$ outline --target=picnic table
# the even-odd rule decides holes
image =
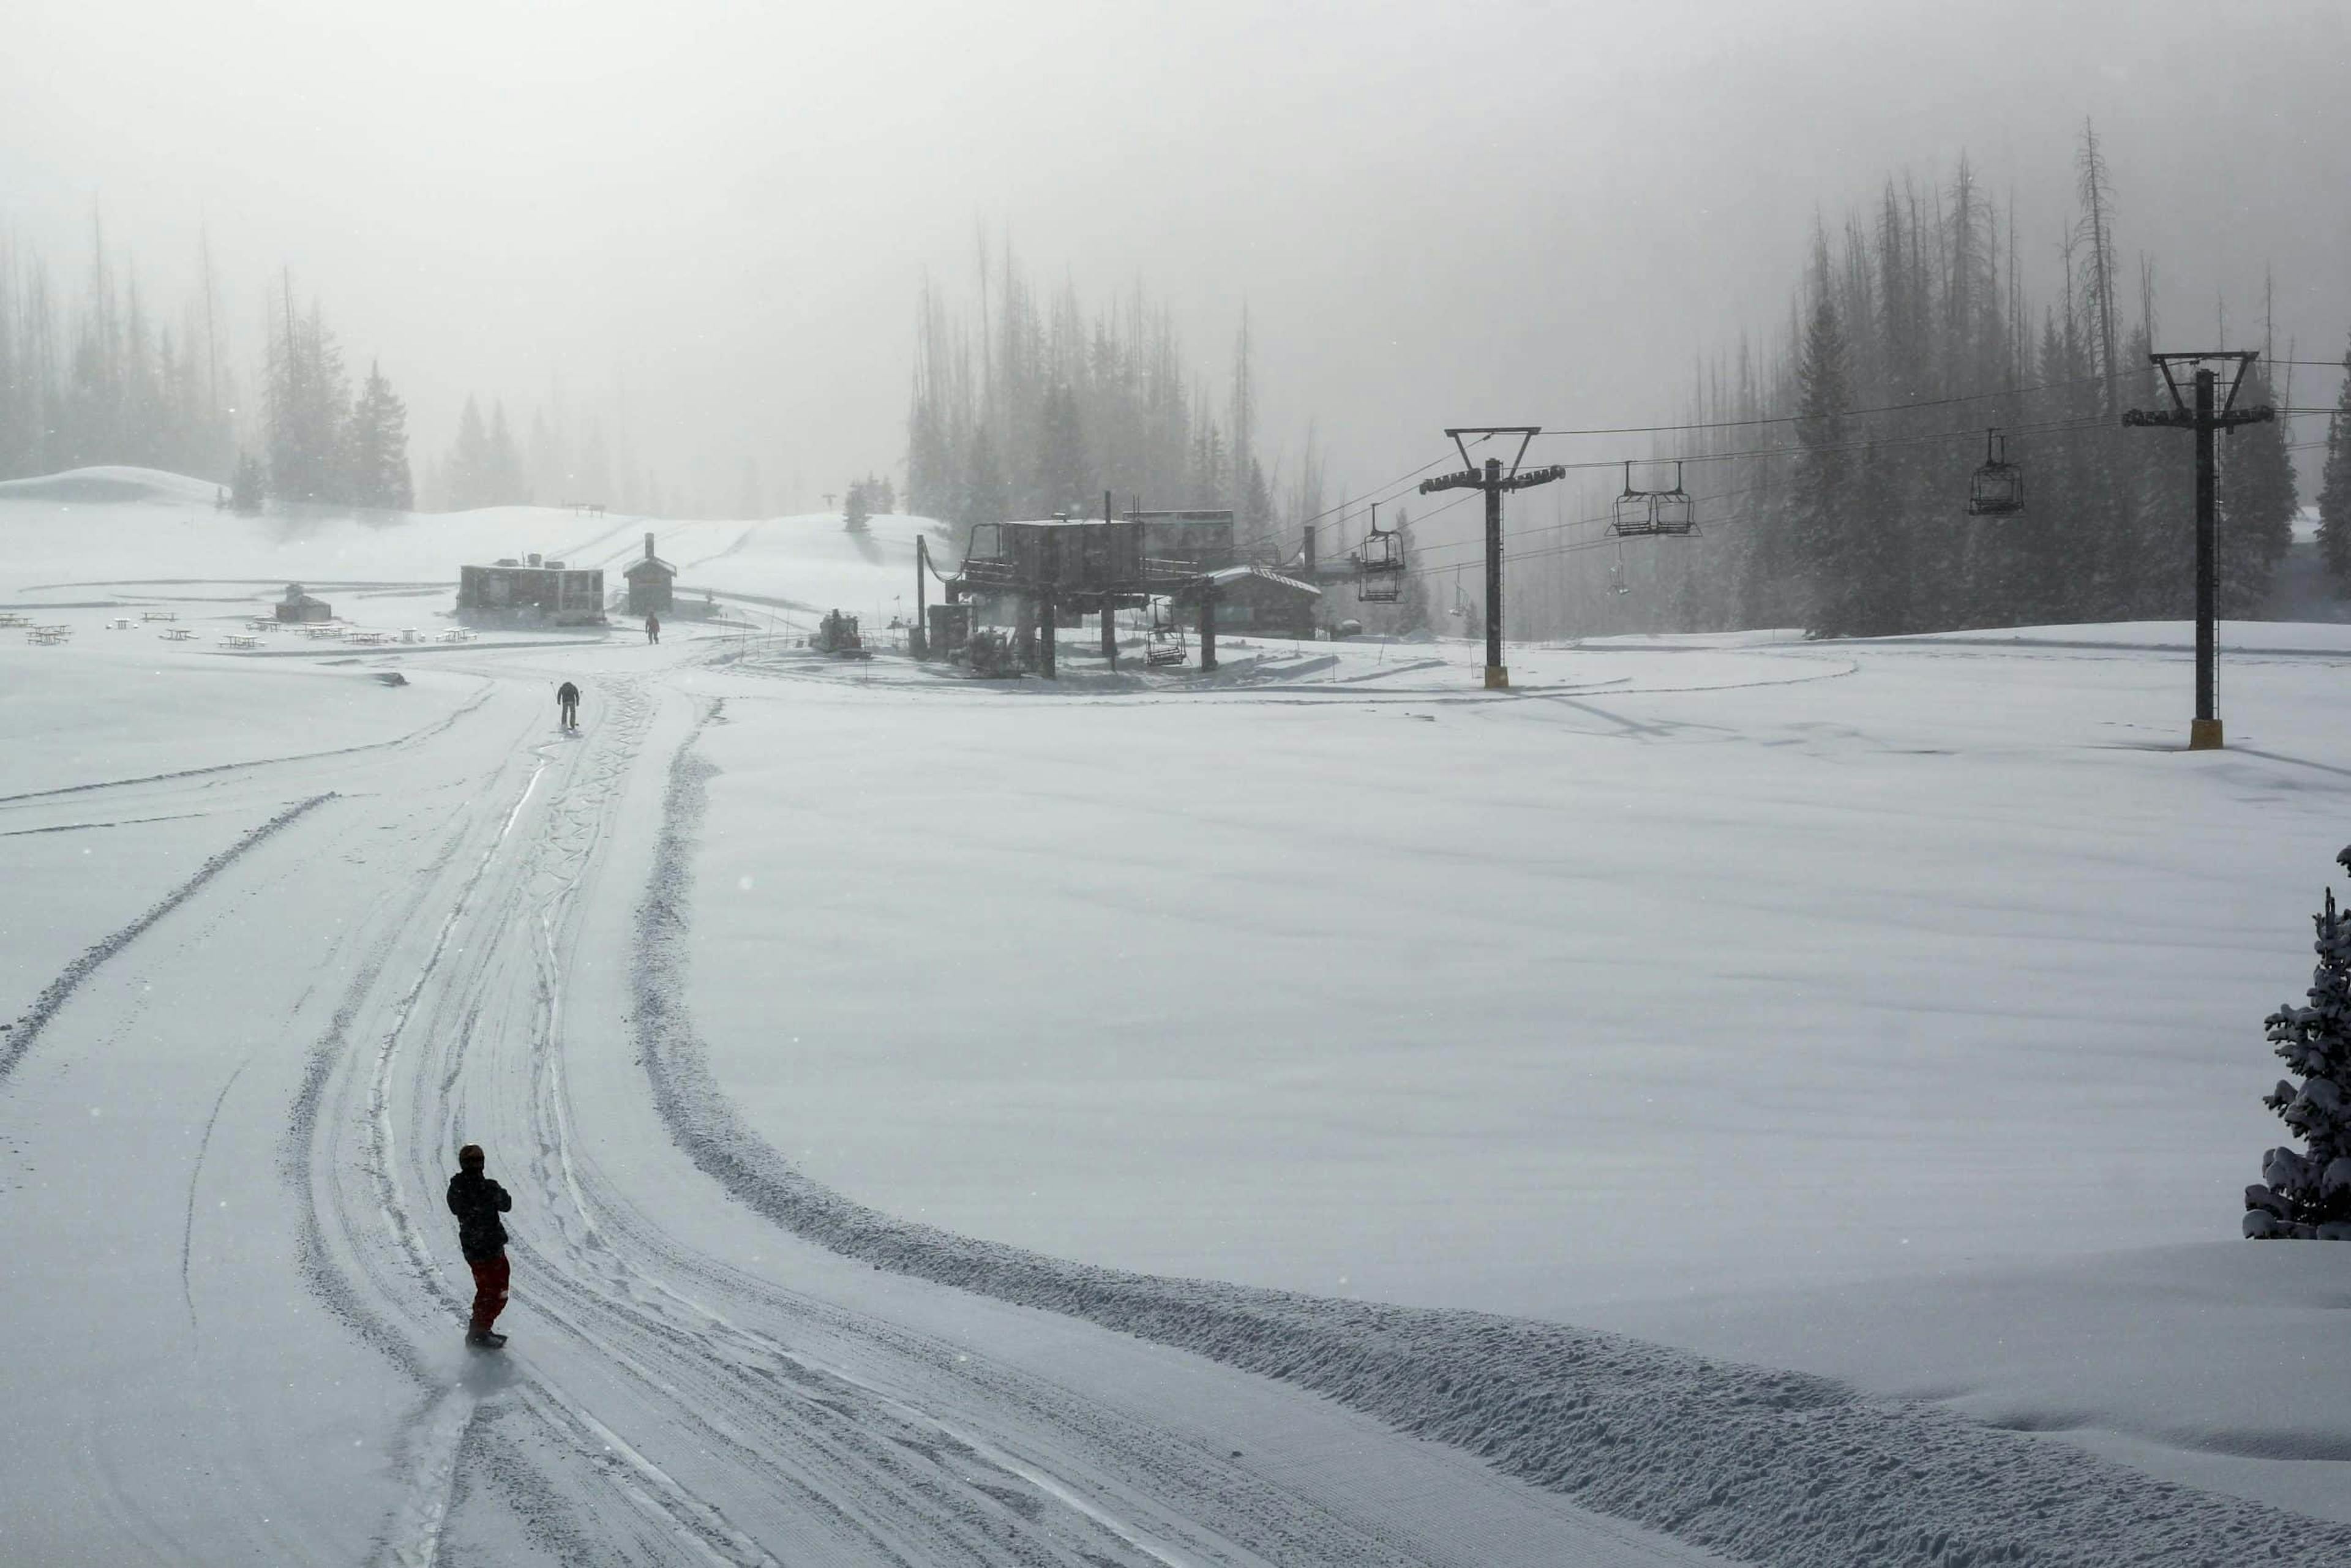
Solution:
[[[126,630],[132,629],[136,623],[131,618],[126,616],[111,618],[106,622],[109,630]]]
[[[398,641],[403,643],[415,643],[423,641],[422,633],[416,628],[402,628],[398,634]]]
[[[443,629],[435,634],[438,641],[449,643],[458,643],[474,640],[475,633],[468,629],[461,627]]]
[[[192,629],[174,625],[168,628],[160,634],[165,640],[183,641],[193,640],[196,634]]]
[[[233,649],[255,649],[258,647],[260,639],[256,634],[249,632],[228,633],[223,640],[224,645]]]
[[[64,624],[45,624],[32,627],[27,634],[29,642],[40,644],[55,644],[63,643],[71,636],[71,628]]]
[[[29,616],[21,612],[0,612],[0,626],[9,627],[30,625]]]
[[[313,640],[339,639],[346,635],[345,629],[327,624],[308,624],[301,627],[305,635]]]
[[[177,620],[176,611],[150,609],[141,611],[140,616],[141,622],[172,622]]]
[[[352,630],[346,633],[346,641],[354,644],[374,646],[390,643],[392,639],[389,632],[378,630]]]

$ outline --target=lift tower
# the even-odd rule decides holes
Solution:
[[[2148,360],[2161,371],[2173,405],[2169,410],[2126,410],[2122,419],[2125,426],[2186,428],[2196,434],[2196,558],[2197,563],[2196,714],[2190,728],[2189,749],[2222,748],[2222,727],[2214,711],[2216,643],[2215,432],[2274,420],[2276,411],[2267,404],[2238,409],[2234,399],[2245,371],[2258,356],[2251,350],[2151,353]],[[2225,394],[2220,391],[2216,363],[2229,373]],[[2194,366],[2192,379],[2183,387],[2182,368]]]
[[[1541,427],[1449,427],[1444,433],[1455,442],[1466,465],[1463,471],[1426,480],[1418,487],[1421,494],[1457,488],[1476,488],[1484,492],[1486,544],[1486,627],[1487,654],[1483,685],[1488,689],[1508,688],[1508,671],[1502,661],[1502,494],[1563,478],[1563,465],[1520,472],[1525,450]],[[1489,456],[1481,467],[1468,458],[1464,437],[1473,435],[1486,441],[1497,436],[1519,435],[1520,444],[1506,472],[1500,459]]]

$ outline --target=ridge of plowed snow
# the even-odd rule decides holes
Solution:
[[[1855,1563],[1933,1565],[2263,1562],[2320,1565],[2351,1561],[2351,1528],[2154,1480],[2088,1455],[1979,1426],[1928,1404],[1875,1400],[1830,1379],[1738,1364],[1573,1326],[1467,1311],[1401,1307],[1084,1265],[895,1218],[810,1179],[748,1128],[716,1082],[684,1002],[694,849],[715,769],[687,741],[674,758],[632,962],[633,1027],[660,1115],[693,1162],[757,1213],[834,1251],[883,1269],[1075,1317],[1302,1385],[1416,1435],[1454,1445],[1580,1503],[1739,1557],[1802,1568]]]

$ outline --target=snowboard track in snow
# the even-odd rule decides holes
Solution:
[[[658,1113],[687,1156],[747,1206],[790,1232],[875,1267],[1068,1315],[1307,1387],[1419,1437],[1447,1443],[1582,1504],[1743,1559],[1799,1568],[1855,1564],[1933,1568],[2265,1563],[2320,1566],[2351,1562],[2351,1528],[2158,1480],[2064,1446],[1976,1424],[1924,1402],[1874,1400],[1826,1378],[1731,1364],[1573,1326],[1466,1311],[1408,1308],[1087,1266],[900,1219],[849,1198],[802,1174],[745,1123],[712,1072],[684,1000],[695,853],[716,767],[695,754],[691,736],[673,759],[650,883],[637,915],[631,977],[633,1027]]]
[[[91,946],[75,959],[38,994],[27,1013],[8,1030],[5,1043],[0,1043],[0,1083],[4,1083],[45,1029],[92,973],[198,893],[224,870],[265,841],[335,796],[330,790],[292,804],[207,860],[191,876],[135,920]]]

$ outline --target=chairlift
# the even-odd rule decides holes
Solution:
[[[1176,618],[1172,602],[1162,599],[1153,599],[1150,603],[1150,616],[1146,642],[1146,667],[1153,667],[1185,663],[1188,653],[1188,645],[1181,624]]]
[[[1400,600],[1406,563],[1401,538],[1396,530],[1380,530],[1376,518],[1377,502],[1371,506],[1371,528],[1357,557],[1359,602],[1395,602]]]
[[[2008,517],[2022,514],[2024,509],[2023,472],[2019,465],[2005,460],[2005,435],[1995,427],[1987,431],[1985,462],[1972,473],[1966,515],[1982,517]]]
[[[1632,483],[1632,461],[1625,462],[1624,488],[1614,504],[1610,532],[1619,538],[1633,537],[1686,537],[1697,532],[1694,499],[1683,489],[1680,460],[1674,460],[1675,476],[1671,486],[1660,489],[1636,488]]]

